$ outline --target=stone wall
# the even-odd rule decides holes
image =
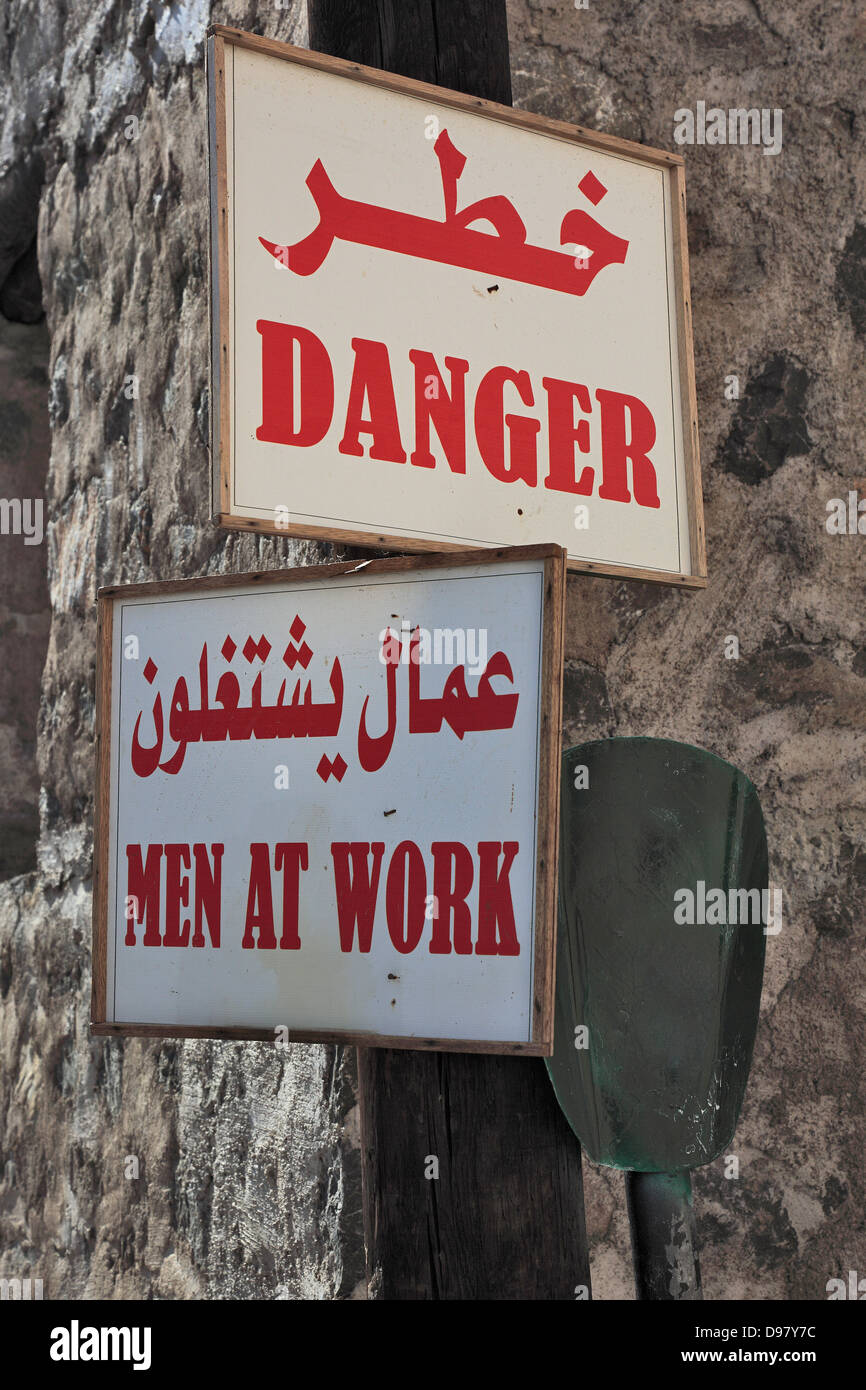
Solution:
[[[866,891],[866,537],[827,534],[827,502],[856,488],[866,498],[866,462],[861,445],[866,417],[866,133],[862,73],[866,47],[866,14],[828,0],[694,0],[591,0],[579,11],[570,0],[508,0],[515,98],[521,106],[657,146],[673,149],[674,113],[683,108],[782,108],[783,147],[777,155],[738,145],[685,146],[698,395],[710,577],[706,592],[685,595],[654,586],[574,577],[569,583],[565,743],[614,735],[653,734],[703,746],[741,767],[756,783],[766,816],[773,878],[784,892],[784,927],[768,944],[762,1015],[749,1090],[732,1150],[740,1158],[739,1180],[725,1180],[722,1158],[694,1175],[706,1297],[825,1299],[828,1279],[866,1268],[864,1205],[864,906]],[[622,1177],[585,1163],[595,1297],[633,1296]],[[739,660],[724,657],[729,634],[739,637]],[[725,382],[739,376],[739,399],[726,399]]]
[[[0,208],[39,225],[38,249],[50,348],[48,401],[52,431],[46,542],[51,622],[39,717],[41,824],[38,873],[0,887],[0,1157],[0,1275],[42,1277],[46,1297],[350,1297],[362,1276],[357,1115],[350,1053],[319,1047],[90,1040],[88,1035],[94,723],[95,593],[101,584],[273,567],[323,556],[310,547],[227,535],[210,526],[208,358],[208,203],[204,35],[210,19],[262,31],[254,5],[127,3],[93,0],[70,4],[64,18],[53,0],[12,2],[0,63],[5,92]],[[303,43],[306,18],[299,4],[266,10],[267,33]]]
[[[36,223],[47,337],[52,453],[45,495],[50,629],[39,713],[39,871],[0,884],[0,1275],[43,1277],[46,1297],[348,1297],[361,1295],[360,1193],[352,1053],[320,1047],[91,1041],[88,1036],[93,764],[95,593],[99,584],[244,570],[331,557],[326,548],[219,533],[209,516],[207,215],[204,32],[211,19],[304,42],[303,6],[147,0],[10,0],[0,43],[0,307],[32,297],[35,270],[24,262]],[[584,11],[570,1],[508,0],[517,104],[623,136],[671,147],[675,110],[696,104],[783,108],[785,144],[779,156],[734,146],[686,148],[696,352],[711,584],[704,594],[577,576],[569,581],[565,741],[636,732],[693,741],[740,765],[757,783],[767,817],[774,879],[785,891],[784,931],[770,939],[763,1013],[749,1094],[734,1145],[741,1177],[726,1181],[721,1160],[695,1176],[707,1296],[824,1298],[827,1279],[866,1267],[863,1203],[863,901],[866,885],[864,538],[827,534],[826,502],[866,483],[866,463],[858,449],[866,396],[866,223],[862,75],[866,21],[831,0],[791,0],[783,7],[750,0],[590,0]],[[631,1296],[622,1178],[586,1165],[596,1297]],[[0,333],[0,373],[15,349],[17,324]],[[13,396],[35,419],[40,407],[29,388]],[[34,772],[12,772],[26,802]],[[740,659],[725,659],[727,636],[738,636]],[[0,733],[11,709],[0,680]],[[739,399],[724,395],[729,376],[739,376]]]

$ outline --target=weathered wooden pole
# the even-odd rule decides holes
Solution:
[[[590,1283],[584,1219],[580,1148],[560,1111],[541,1060],[360,1048],[358,1058],[360,1090],[367,1269],[371,1296],[398,1299],[573,1299],[587,1296]],[[511,87],[505,0],[308,0],[310,48],[510,105]]]
[[[310,48],[505,104],[511,105],[511,84],[505,0],[308,0]]]

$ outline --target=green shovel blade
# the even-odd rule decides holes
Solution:
[[[671,1172],[711,1162],[730,1143],[746,1087],[756,1030],[763,973],[769,880],[766,835],[757,792],[744,774],[706,751],[666,740],[627,738],[588,743],[568,750],[563,759],[555,1032],[555,1051],[546,1063],[559,1103],[589,1157],[600,1164],[644,1172]]]

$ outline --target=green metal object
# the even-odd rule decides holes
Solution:
[[[555,1051],[546,1064],[560,1105],[591,1160],[640,1174],[678,1175],[678,1179],[628,1181],[639,1294],[646,1297],[700,1298],[693,1229],[688,1169],[713,1161],[731,1142],[745,1091],[758,1019],[769,905],[767,845],[761,808],[753,785],[740,771],[706,751],[667,740],[628,738],[588,743],[568,750],[563,756]],[[667,1220],[667,1255],[653,1245]]]
[[[700,1300],[702,1296],[690,1178],[687,1169],[676,1173],[626,1172],[626,1191],[633,1250],[634,1275],[638,1300]]]

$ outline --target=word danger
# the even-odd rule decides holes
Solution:
[[[428,865],[418,844],[405,839],[392,850],[385,869],[385,842],[335,842],[330,845],[335,896],[335,925],[341,951],[369,953],[376,922],[381,920],[395,950],[404,955],[415,951],[428,930],[430,954],[520,955],[509,875],[520,849],[517,841],[481,841],[473,852],[459,841],[432,842]],[[223,844],[127,844],[126,946],[165,947],[221,947]],[[301,950],[300,919],[301,875],[309,868],[309,848],[306,842],[251,843],[247,898],[241,945],[244,949]],[[144,925],[140,940],[135,928]]]
[[[630,243],[607,230],[581,206],[566,211],[560,225],[560,244],[575,243],[576,256],[527,243],[526,227],[513,203],[501,193],[480,200],[458,212],[458,185],[468,159],[452,142],[445,128],[432,147],[439,162],[445,218],[432,220],[407,212],[346,198],[333,185],[321,159],[315,160],[305,182],[319,210],[320,224],[298,244],[280,246],[260,236],[259,241],[277,263],[304,277],[315,273],[327,258],[336,239],[505,277],[560,292],[583,296],[597,275],[609,266],[624,263]],[[608,191],[590,169],[577,186],[581,196],[597,207]],[[493,234],[472,228],[478,220],[493,226]]]
[[[384,342],[357,337],[350,340],[355,359],[350,383],[341,392],[339,453],[385,461],[429,470],[444,460],[453,476],[467,473],[467,383],[470,361],[456,356],[443,357],[443,371],[430,351],[411,349],[401,371],[412,375],[414,416],[411,427],[414,446],[407,456],[407,421],[399,420],[390,354]],[[597,418],[600,437],[600,499],[660,508],[655,467],[649,456],[658,434],[651,410],[637,397],[612,390],[596,389],[597,417],[587,385],[544,375],[547,452],[546,490],[590,497],[595,489],[598,463],[583,463],[580,458],[593,452],[590,417]],[[320,444],[331,431],[336,412],[337,391],[332,360],[323,341],[306,327],[262,319],[256,325],[262,340],[262,422],[256,431],[257,440],[301,449]],[[489,475],[500,483],[539,486],[538,438],[543,423],[520,408],[535,408],[538,392],[527,371],[497,364],[486,371],[474,387],[473,427],[476,450]],[[433,451],[432,430],[438,437],[438,457]]]

